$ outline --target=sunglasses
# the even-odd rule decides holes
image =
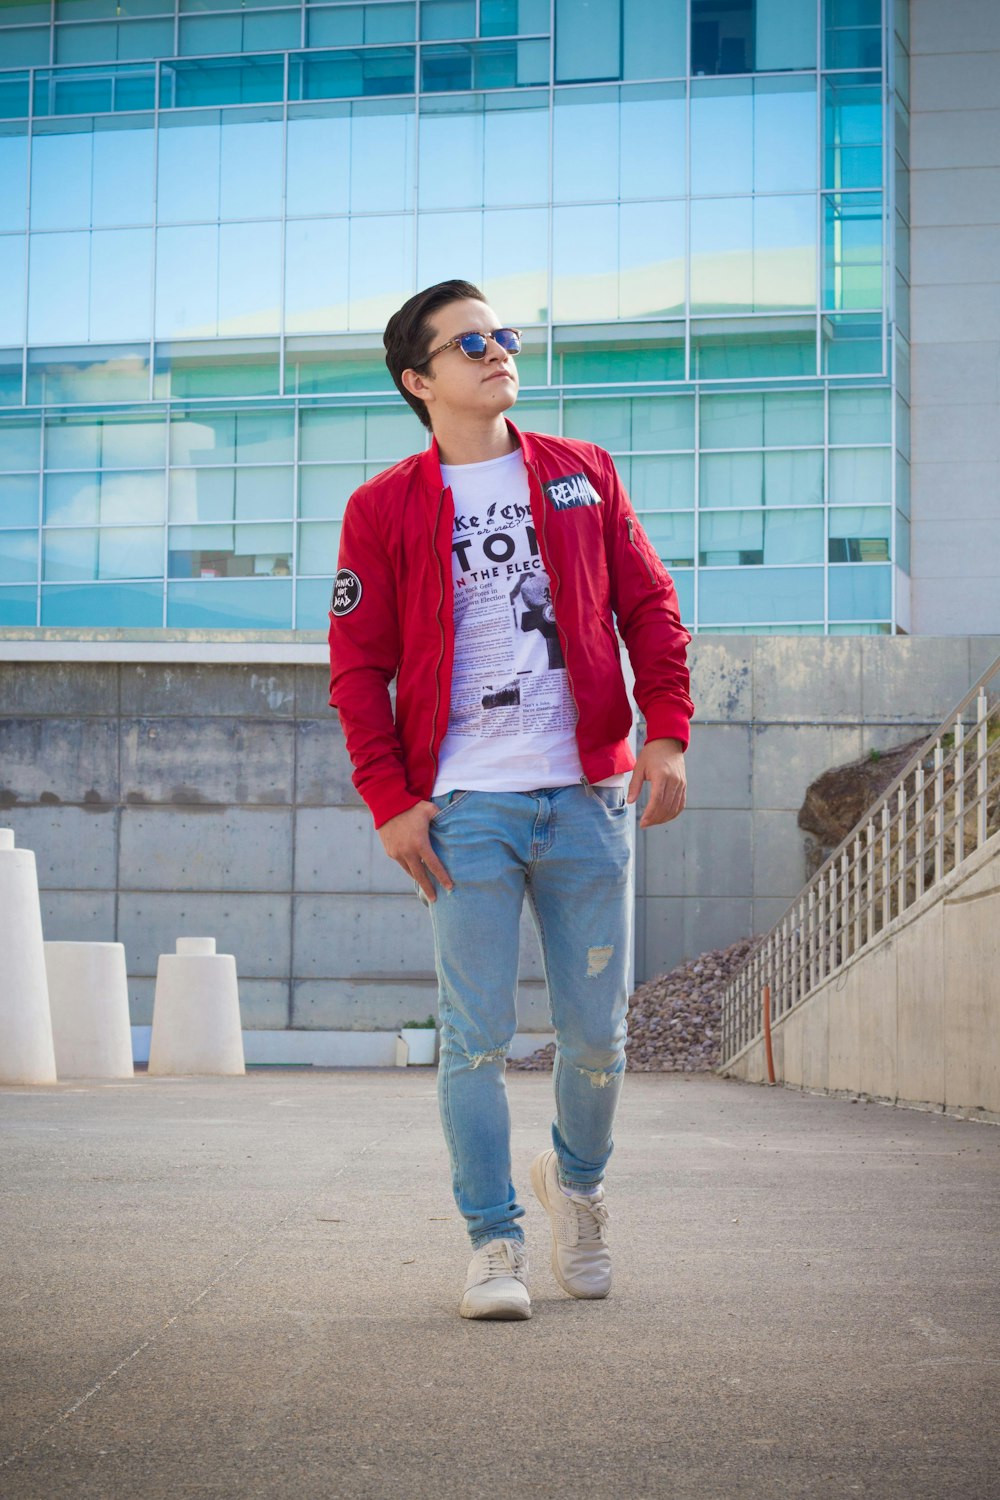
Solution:
[[[450,340],[429,353],[417,368],[421,368],[439,353],[457,345],[468,358],[475,361],[482,360],[487,352],[488,342],[491,338],[504,352],[515,355],[521,351],[521,331],[511,328],[499,328],[488,334],[477,331],[466,332]]]

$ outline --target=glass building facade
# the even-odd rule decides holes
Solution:
[[[380,337],[386,319],[414,289],[453,275],[478,282],[502,318],[524,329],[519,425],[596,441],[613,453],[647,530],[677,582],[685,623],[699,632],[883,633],[908,626],[907,4],[878,0],[386,0],[325,4],[290,0],[4,0],[0,5],[0,626],[325,629],[343,505],[358,482],[424,443],[424,430],[390,385]]]

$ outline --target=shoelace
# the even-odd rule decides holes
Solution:
[[[523,1271],[523,1263],[519,1265],[513,1252],[504,1247],[487,1251],[485,1273],[486,1279],[497,1277],[519,1276],[519,1272]]]
[[[579,1197],[574,1197],[569,1200],[577,1207],[578,1233],[578,1242],[603,1242],[605,1230],[609,1222],[609,1210],[603,1200],[596,1203],[590,1203]]]

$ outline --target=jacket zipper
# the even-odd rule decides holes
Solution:
[[[650,583],[655,586],[655,580],[652,571],[648,562],[635,542],[633,521],[630,517],[626,517],[626,523],[630,544],[637,553],[640,558],[647,573]]]
[[[561,626],[555,614],[557,597],[561,589],[561,580],[549,557],[543,559],[551,570],[554,583],[553,596],[553,612],[566,666],[567,687],[577,713],[577,723],[580,718],[579,707],[573,690],[571,677],[568,668],[568,660],[567,643]],[[543,497],[542,506],[542,540],[546,541],[547,513],[543,489],[540,478],[535,468],[526,462],[526,467],[535,478]],[[590,784],[585,774],[581,774],[580,783],[590,791]]]
[[[432,536],[433,549],[438,562],[440,583],[440,593],[436,616],[441,634],[440,651],[435,672],[435,703],[432,721],[432,731],[430,745],[430,755],[436,780],[438,765],[438,758],[434,746],[440,702],[440,670],[445,652],[445,635],[441,614],[445,593],[444,569],[437,551],[437,534],[445,492],[443,487],[439,499]]]

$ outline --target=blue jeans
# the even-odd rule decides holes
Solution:
[[[520,913],[526,895],[539,939],[557,1045],[554,1069],[556,1116],[551,1132],[562,1182],[586,1189],[602,1181],[613,1146],[611,1131],[624,1073],[633,894],[630,819],[622,788],[573,785],[519,793],[458,791],[433,798],[440,811],[430,824],[431,843],[455,884],[452,893],[439,887],[435,903],[419,893],[432,918],[439,989],[440,1041],[438,1100],[452,1167],[453,1192],[475,1249],[498,1237],[523,1240],[522,1215],[511,1178],[510,1120],[504,1076],[507,1052],[515,1032]]]

